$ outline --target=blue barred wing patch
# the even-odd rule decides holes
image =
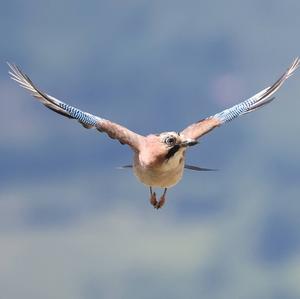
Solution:
[[[59,106],[67,112],[68,112],[71,117],[78,120],[80,122],[84,125],[85,124],[91,126],[95,126],[97,122],[97,121],[101,120],[100,118],[93,115],[89,113],[85,112],[82,111],[65,103],[61,102],[60,101]]]

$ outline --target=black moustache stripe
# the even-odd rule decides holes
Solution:
[[[174,156],[176,152],[180,149],[180,146],[178,145],[173,146],[170,150],[169,148],[169,150],[166,156],[165,155],[166,160],[167,160]]]

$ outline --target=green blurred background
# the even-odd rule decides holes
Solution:
[[[8,77],[6,61],[18,63],[42,90],[84,110],[120,123],[142,134],[172,130],[179,131],[191,122],[208,116],[251,96],[275,81],[299,53],[300,1],[176,1],[113,0],[109,1],[74,1],[1,0],[0,23],[0,97],[1,101],[0,140],[0,299],[62,298],[67,299],[126,298],[289,299],[300,298],[300,158],[299,121],[300,99],[300,71],[296,73],[276,95],[277,100],[264,109],[234,121],[204,137],[199,144],[188,153],[187,160],[189,164],[222,169],[216,173],[186,172],[182,182],[169,191],[167,205],[160,211],[153,210],[148,201],[148,189],[137,182],[130,170],[116,170],[117,166],[131,163],[131,153],[128,148],[94,131],[85,130],[78,124],[46,110]]]

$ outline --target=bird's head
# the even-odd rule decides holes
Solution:
[[[164,132],[160,134],[159,133],[160,142],[163,144],[166,151],[166,159],[170,159],[172,157],[179,151],[185,151],[186,148],[190,146],[197,145],[198,141],[194,139],[188,139],[176,132]]]
[[[192,146],[198,143],[195,139],[188,139],[176,132],[164,132],[159,134],[153,134],[149,135],[145,138],[145,142],[143,147],[139,154],[139,159],[141,164],[148,166],[155,167],[160,166],[164,162],[176,161],[180,161],[183,156],[185,151],[187,147]]]

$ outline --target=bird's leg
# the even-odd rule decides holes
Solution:
[[[163,208],[162,207],[165,203],[165,199],[166,201],[165,197],[167,190],[167,188],[165,188],[163,194],[160,198],[160,199],[157,203],[155,207],[157,209]]]
[[[156,193],[154,192],[152,192],[152,188],[150,185],[150,202],[155,209],[157,205]]]

